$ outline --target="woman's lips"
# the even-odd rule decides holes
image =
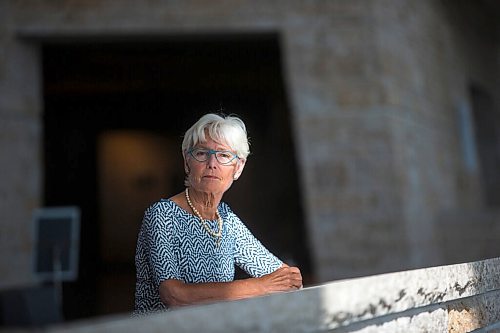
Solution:
[[[207,175],[202,178],[214,179],[212,180],[218,180],[219,178],[219,177],[211,175]]]

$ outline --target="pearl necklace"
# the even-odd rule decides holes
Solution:
[[[186,199],[188,204],[195,214],[200,220],[202,224],[205,229],[212,237],[216,238],[216,242],[217,246],[219,245],[222,234],[223,226],[223,220],[220,215],[217,209],[215,213],[216,214],[218,222],[218,232],[214,232],[209,226],[207,221],[202,218],[202,216],[196,208],[195,208],[190,199],[189,194],[188,188],[185,189],[185,193]]]

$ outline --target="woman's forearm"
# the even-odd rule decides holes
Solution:
[[[174,279],[163,281],[160,286],[160,296],[163,303],[170,307],[208,303],[226,300],[234,300],[264,295],[276,292],[286,291],[299,289],[302,285],[302,278],[299,269],[295,267],[283,267],[272,273],[259,278],[251,278],[229,282],[197,283],[188,284]]]
[[[198,283],[187,283],[177,280],[165,280],[160,286],[160,297],[164,303],[171,307],[208,303],[225,300],[234,300],[257,296],[265,294],[265,290],[257,280],[259,278],[248,278],[250,279],[239,280],[228,282]]]

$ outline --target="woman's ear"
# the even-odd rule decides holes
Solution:
[[[240,176],[243,171],[246,161],[245,159],[239,159],[236,165],[235,172],[233,178],[235,180],[237,180]]]
[[[184,164],[185,172],[186,175],[189,175],[190,171],[190,168],[188,164],[187,160],[185,156],[183,156],[184,160]]]

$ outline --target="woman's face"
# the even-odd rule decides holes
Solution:
[[[185,156],[185,166],[189,181],[192,188],[198,191],[206,192],[216,194],[222,194],[229,189],[234,179],[239,177],[244,167],[245,161],[240,159],[235,158],[232,162],[226,165],[220,164],[216,159],[215,154],[211,154],[206,162],[200,162],[194,159],[191,155],[186,153]],[[200,143],[193,148],[199,148],[210,149],[220,151],[230,151],[234,153],[228,145],[216,142],[210,138],[207,137],[207,142]]]

